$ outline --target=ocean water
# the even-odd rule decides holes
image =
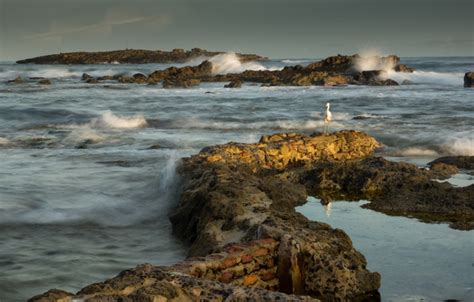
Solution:
[[[418,69],[414,74],[389,73],[397,81],[409,80],[413,84],[390,87],[263,87],[249,83],[238,89],[225,89],[222,83],[206,83],[191,89],[162,89],[160,85],[154,86],[115,83],[87,84],[79,81],[83,71],[95,76],[121,73],[150,72],[170,66],[161,64],[134,65],[120,64],[86,65],[18,65],[6,62],[0,64],[0,270],[0,301],[20,301],[53,287],[74,291],[90,283],[100,281],[139,263],[168,264],[184,259],[187,248],[172,235],[167,213],[176,204],[180,181],[173,172],[178,159],[195,153],[205,146],[231,141],[256,142],[262,134],[290,131],[309,133],[322,130],[322,117],[326,102],[330,102],[334,120],[329,130],[354,129],[368,132],[384,144],[382,155],[401,160],[424,163],[441,155],[474,155],[474,90],[463,88],[463,74],[474,69],[474,58],[404,58],[401,62]],[[284,59],[242,64],[233,57],[225,55],[213,58],[217,73],[236,72],[248,69],[279,69],[286,65],[307,64],[316,59]],[[39,86],[35,81],[17,85],[4,82],[18,76],[52,78],[52,86]],[[403,294],[405,289],[400,283],[387,281],[383,291]],[[425,287],[413,288],[412,295],[427,296]],[[424,276],[436,284],[437,276],[427,271]],[[379,220],[400,219],[380,214]],[[422,225],[429,231],[440,225]],[[450,276],[457,273],[448,267],[445,272]],[[437,265],[433,259],[426,258],[428,264]],[[365,251],[363,243],[358,248]]]

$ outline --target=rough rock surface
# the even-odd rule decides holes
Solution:
[[[110,51],[94,52],[75,52],[55,54],[20,60],[15,63],[22,64],[27,63],[42,64],[89,64],[120,63],[142,64],[151,63],[180,63],[200,57],[210,57],[224,53],[220,51],[208,51],[204,49],[194,48],[188,51],[181,49],[173,49],[172,51],[152,50],[130,49]],[[248,61],[265,60],[267,58],[254,54],[236,54],[241,61]]]
[[[442,157],[435,160],[427,164],[431,167],[436,164],[442,163],[447,165],[451,165],[461,169],[472,170],[474,170],[474,156],[449,156],[445,157]]]
[[[464,87],[474,87],[474,72],[467,72],[464,77]]]

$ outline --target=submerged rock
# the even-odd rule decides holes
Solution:
[[[241,88],[242,84],[242,81],[240,80],[232,80],[230,83],[225,85],[224,88]]]
[[[474,72],[466,72],[464,78],[464,87],[474,87]]]
[[[51,81],[48,79],[42,79],[38,81],[38,84],[43,85],[51,85]]]
[[[20,84],[25,83],[25,80],[21,77],[20,76],[16,77],[16,78],[12,80],[8,80],[7,83]]]

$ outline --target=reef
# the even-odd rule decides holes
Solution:
[[[29,301],[70,301],[77,298],[86,301],[154,301],[183,300],[242,301],[246,300],[265,301],[380,301],[379,289],[381,280],[380,274],[368,271],[365,257],[354,248],[348,234],[323,223],[311,221],[296,211],[295,207],[304,204],[309,196],[319,197],[323,202],[365,199],[371,201],[363,207],[393,215],[415,217],[428,222],[449,222],[455,228],[472,229],[474,218],[474,186],[459,188],[434,180],[457,172],[456,167],[444,161],[433,164],[430,170],[406,163],[388,161],[373,154],[381,145],[373,138],[364,133],[355,131],[342,131],[329,134],[315,133],[311,135],[288,133],[263,136],[258,143],[246,144],[233,142],[205,148],[195,155],[182,159],[177,171],[181,177],[182,189],[177,206],[170,214],[174,234],[189,244],[188,258],[172,266],[160,267],[147,264],[123,272],[109,280],[87,286],[75,294],[54,290],[35,297]]]
[[[172,51],[154,50],[130,49],[109,51],[93,52],[73,52],[54,54],[25,59],[15,62],[21,64],[33,63],[36,64],[93,64],[116,63],[142,64],[155,63],[182,63],[194,59],[202,57],[210,57],[225,53],[221,51],[210,51],[199,48],[194,48],[190,50],[178,49],[173,49]],[[253,54],[239,54],[236,55],[242,62],[264,60],[268,58]]]

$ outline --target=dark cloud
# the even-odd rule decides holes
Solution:
[[[0,0],[0,60],[11,60],[61,51],[118,49],[127,47],[134,48],[165,49],[201,47],[210,49],[254,52],[274,57],[320,57],[337,53],[352,53],[368,49],[379,49],[383,52],[409,56],[474,55],[474,1],[466,0],[296,0],[173,0],[162,1],[142,0],[129,1],[119,0]]]

